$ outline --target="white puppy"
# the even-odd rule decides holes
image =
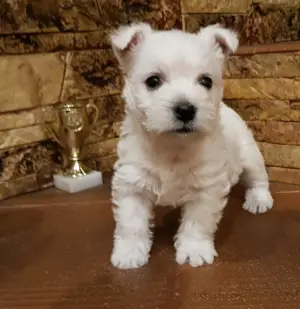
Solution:
[[[114,237],[114,245],[111,261],[117,268],[137,268],[147,263],[152,242],[150,222],[153,217],[152,205],[164,205],[183,206],[181,225],[175,238],[176,260],[179,264],[188,263],[193,266],[199,266],[205,263],[212,263],[217,254],[214,245],[214,235],[226,204],[230,188],[237,183],[241,174],[247,188],[244,208],[252,213],[262,213],[273,207],[273,201],[269,191],[268,178],[262,156],[247,126],[239,116],[222,102],[223,90],[222,71],[225,58],[238,48],[238,40],[235,33],[218,25],[208,26],[196,34],[190,34],[175,30],[169,31],[153,31],[149,25],[141,23],[122,27],[112,36],[112,45],[125,77],[125,85],[123,95],[126,102],[126,114],[118,147],[118,158],[113,179],[113,197],[116,226]]]

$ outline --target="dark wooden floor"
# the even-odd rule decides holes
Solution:
[[[57,191],[53,189],[0,202],[0,309],[26,308],[35,309],[80,309],[101,308],[120,309],[167,309],[254,308],[287,309],[300,308],[300,189],[291,186],[273,185],[275,208],[267,214],[254,216],[242,210],[242,193],[238,188],[233,194],[226,211],[216,238],[216,246],[219,256],[213,265],[193,269],[188,265],[180,266],[175,263],[172,239],[178,224],[178,211],[166,208],[157,208],[157,214],[154,246],[149,264],[138,270],[122,271],[112,268],[109,261],[112,245],[113,222],[108,187],[99,188],[72,195]]]

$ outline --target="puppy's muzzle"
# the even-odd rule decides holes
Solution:
[[[196,113],[196,107],[190,103],[188,102],[179,102],[174,108],[174,112],[176,119],[184,123],[187,123],[193,120],[194,120]]]

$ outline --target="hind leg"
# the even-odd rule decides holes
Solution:
[[[248,144],[243,146],[242,153],[242,162],[244,170],[242,179],[246,187],[246,192],[245,201],[243,205],[243,208],[251,213],[255,214],[259,213],[263,213],[267,211],[273,207],[273,199],[269,190],[269,184],[268,177],[265,166],[263,157],[251,134],[250,139]]]

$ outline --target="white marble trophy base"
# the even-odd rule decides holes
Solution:
[[[73,193],[89,189],[103,184],[102,173],[97,171],[92,171],[92,172],[84,176],[74,178],[70,176],[59,175],[59,174],[53,176],[54,182],[54,186],[59,189],[71,193]]]

